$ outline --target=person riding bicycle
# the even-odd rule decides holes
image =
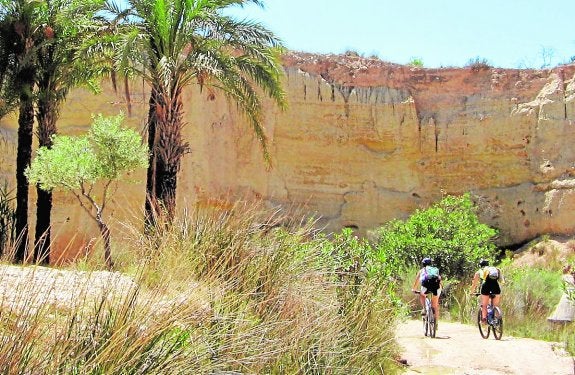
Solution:
[[[425,300],[427,292],[432,294],[431,302],[437,320],[439,317],[439,296],[441,292],[441,277],[437,268],[437,267],[432,266],[432,258],[426,257],[422,259],[422,267],[417,274],[411,291],[417,291],[418,284],[421,284],[420,293],[420,302],[422,306],[422,315],[426,315],[425,306]]]
[[[475,272],[472,283],[471,289],[474,294],[477,290],[478,282],[480,282],[479,289],[482,313],[481,323],[486,324],[487,322],[487,306],[489,302],[490,295],[494,295],[493,300],[493,306],[499,306],[501,290],[499,281],[503,281],[501,270],[498,268],[490,265],[488,260],[482,259],[479,263],[479,270]]]

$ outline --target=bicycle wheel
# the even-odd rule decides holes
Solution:
[[[478,310],[477,317],[477,323],[481,337],[485,339],[487,339],[489,337],[490,331],[490,326],[486,325],[487,326],[483,326],[481,323],[482,315],[482,311],[481,306]]]
[[[424,336],[428,336],[428,334],[429,328],[427,315],[422,317],[423,324]]]
[[[433,308],[429,308],[428,313],[428,318],[429,324],[428,322],[429,330],[429,335],[431,338],[435,338],[436,334],[436,328],[437,328],[434,310]]]
[[[502,338],[503,330],[503,320],[502,313],[499,307],[494,307],[494,316],[492,326],[494,336],[496,340],[500,340]]]

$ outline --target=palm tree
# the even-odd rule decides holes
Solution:
[[[105,0],[83,0],[79,2],[70,0],[45,0],[42,4],[38,22],[42,30],[43,39],[36,51],[37,57],[37,103],[36,118],[38,125],[37,135],[40,147],[51,148],[53,136],[57,133],[56,123],[58,118],[61,105],[65,100],[70,89],[90,82],[99,73],[83,60],[75,57],[85,37],[93,32],[95,26],[94,19],[96,12],[102,9]],[[49,257],[51,237],[50,231],[52,202],[52,192],[44,190],[37,186],[37,209],[34,254],[34,260],[49,264]]]
[[[285,104],[284,93],[280,85],[281,71],[278,57],[281,45],[277,38],[260,24],[245,20],[238,21],[222,13],[225,8],[235,5],[241,6],[251,3],[262,6],[259,0],[124,0],[128,7],[122,7],[116,3],[109,1],[107,9],[120,22],[115,46],[115,68],[121,72],[142,77],[151,87],[147,124],[150,159],[147,176],[146,220],[149,225],[155,223],[157,215],[165,215],[169,223],[175,215],[177,176],[183,155],[188,151],[188,144],[183,140],[182,130],[184,126],[182,93],[185,86],[193,83],[220,90],[237,103],[239,108],[246,116],[262,146],[264,154],[267,158],[266,140],[262,124],[262,107],[256,89],[260,88],[280,106]]]
[[[34,120],[33,91],[36,72],[34,50],[37,44],[39,36],[38,30],[34,26],[34,20],[38,11],[39,2],[28,0],[0,0],[0,28],[2,44],[2,52],[7,55],[3,58],[8,60],[13,67],[11,71],[13,77],[7,78],[10,83],[8,90],[17,97],[19,113],[18,122],[18,139],[16,169],[16,233],[19,243],[14,255],[14,261],[21,262],[25,260],[28,243],[28,197],[29,185],[24,173],[25,169],[30,163]]]

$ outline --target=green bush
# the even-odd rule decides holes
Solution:
[[[405,221],[393,220],[376,231],[375,257],[378,262],[388,268],[399,270],[419,265],[423,257],[432,257],[435,263],[440,269],[442,275],[451,278],[460,278],[473,272],[480,258],[494,259],[497,252],[497,248],[492,241],[497,231],[480,222],[476,213],[476,208],[468,193],[461,196],[446,196],[439,202],[426,209],[417,210]]]
[[[412,57],[407,65],[418,68],[423,68],[424,66],[424,64],[422,58],[418,57]]]

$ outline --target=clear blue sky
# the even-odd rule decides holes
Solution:
[[[376,56],[385,61],[404,64],[415,58],[421,59],[425,67],[463,66],[472,58],[479,57],[487,60],[492,66],[509,68],[526,67],[539,68],[545,64],[555,65],[567,62],[575,55],[575,0],[411,0],[264,0],[264,10],[254,6],[233,10],[236,17],[259,21],[275,33],[290,50],[319,53],[343,53],[351,50],[366,56]]]

